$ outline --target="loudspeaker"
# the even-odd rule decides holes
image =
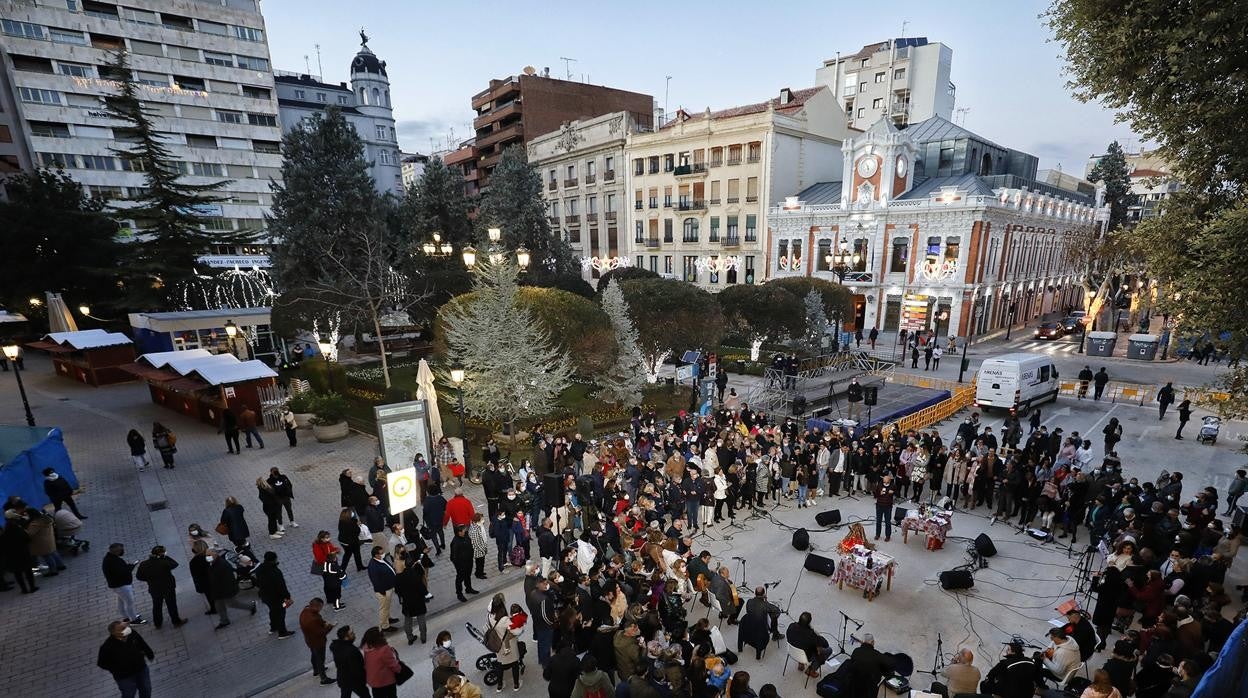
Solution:
[[[835,509],[818,513],[815,518],[816,522],[821,526],[829,526],[839,524],[841,520],[841,514],[839,509]]]
[[[542,475],[542,483],[543,501],[547,508],[554,508],[564,506],[564,480],[561,474],[553,473]]]
[[[949,590],[967,589],[973,587],[974,583],[973,576],[971,572],[967,570],[948,570],[940,573],[939,580],[942,589]]]
[[[997,552],[994,544],[986,533],[982,533],[975,539],[974,543],[976,550],[981,557],[988,558],[995,556]]]
[[[863,402],[865,406],[876,406],[878,403],[878,386],[869,386],[863,388]]]
[[[806,412],[807,405],[807,401],[806,397],[802,395],[798,395],[792,400],[791,407],[792,415],[799,416]]]
[[[804,565],[804,569],[826,576],[830,576],[834,573],[835,567],[835,560],[813,553],[808,553],[805,560]]]
[[[908,513],[908,509],[903,507],[895,507],[893,513],[894,525],[900,525],[901,523]]]
[[[792,545],[795,549],[803,551],[809,547],[809,532],[804,528],[799,528],[792,533]]]

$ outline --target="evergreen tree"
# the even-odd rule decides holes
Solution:
[[[823,344],[829,329],[829,324],[822,296],[813,287],[804,298],[805,316],[806,323],[805,344],[812,353],[818,355],[823,353]]]
[[[133,145],[111,149],[121,159],[124,169],[144,173],[144,189],[115,214],[120,218],[133,219],[138,227],[139,240],[129,248],[126,264],[128,304],[135,309],[156,309],[169,306],[171,300],[193,277],[198,257],[208,252],[212,245],[243,245],[254,239],[254,233],[246,231],[235,233],[201,230],[203,207],[226,200],[216,195],[230,180],[198,184],[186,183],[187,166],[172,155],[150,111],[143,102],[124,50],[117,53],[110,71],[118,83],[118,93],[104,98],[106,111],[111,118],[125,125],[115,130],[119,139]]]
[[[479,261],[474,268],[474,293],[466,299],[452,300],[442,312],[449,360],[465,369],[464,400],[467,411],[478,418],[501,421],[514,437],[516,420],[524,416],[547,414],[556,406],[559,396],[571,384],[572,364],[567,355],[558,348],[532,312],[517,303],[519,269],[508,257],[499,262]]]
[[[629,314],[629,307],[617,281],[611,279],[602,295],[602,306],[614,329],[616,345],[616,360],[600,382],[601,389],[599,396],[609,403],[639,404],[647,372],[644,359],[638,344],[638,333]]]
[[[462,181],[437,157],[430,159],[422,175],[404,195],[400,210],[404,225],[408,227],[415,241],[419,243],[429,239],[433,232],[439,232],[443,241],[451,242],[458,248],[472,243],[473,233],[469,214],[469,204],[463,193]]]
[[[1131,185],[1130,174],[1124,151],[1117,141],[1113,141],[1108,147],[1105,155],[1098,160],[1088,175],[1088,181],[1095,183],[1103,181],[1106,189],[1105,201],[1110,207],[1110,215],[1107,230],[1112,231],[1121,227],[1126,220]]]
[[[502,229],[502,244],[511,251],[523,245],[531,254],[530,274],[539,275],[577,273],[569,244],[550,230],[541,175],[528,164],[524,149],[519,145],[506,148],[489,179],[489,188],[482,197],[478,218],[485,228],[496,227]]]

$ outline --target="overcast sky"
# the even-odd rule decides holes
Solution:
[[[577,59],[570,66],[575,79],[651,94],[663,104],[666,75],[671,75],[669,109],[717,109],[761,101],[785,87],[810,87],[823,60],[890,37],[919,36],[951,46],[958,108],[969,108],[963,125],[993,141],[1038,155],[1041,169],[1060,164],[1065,172],[1082,175],[1086,158],[1116,138],[1132,151],[1140,142],[1102,106],[1077,102],[1066,88],[1060,49],[1038,17],[1047,4],[1036,0],[861,3],[834,0],[767,3],[730,1],[677,3],[529,2],[431,2],[427,0],[263,0],[274,68],[319,73],[327,83],[347,80],[350,61],[358,49],[360,26],[368,33],[372,50],[387,63],[401,144],[405,151],[430,152],[432,137],[436,147],[471,136],[470,96],[486,88],[488,80],[519,73],[527,64],[564,77],[566,57]]]

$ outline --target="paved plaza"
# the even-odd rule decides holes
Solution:
[[[30,357],[24,377],[38,424],[60,426],[85,491],[78,500],[88,519],[84,537],[93,542],[90,553],[67,558],[68,572],[40,582],[37,595],[0,594],[0,610],[10,622],[0,645],[0,664],[6,667],[15,693],[109,696],[117,691],[108,675],[95,667],[95,653],[117,608],[99,569],[108,542],[125,542],[128,557],[142,559],[153,544],[164,544],[179,563],[179,606],[192,622],[180,629],[139,627],[157,654],[152,673],[156,695],[337,695],[337,688],[316,686],[300,635],[282,642],[266,634],[264,615],[236,617],[230,629],[216,631],[189,579],[185,530],[192,521],[212,527],[228,494],[245,505],[256,551],[277,550],[296,603],[287,616],[290,627],[307,599],[322,593],[320,580],[307,574],[310,544],[318,528],[333,530],[338,506],[337,474],[347,466],[365,469],[375,453],[375,440],[357,435],[336,444],[318,444],[303,432],[298,448],[287,448],[283,434],[266,435],[266,447],[228,456],[214,430],[151,404],[145,386],[134,384],[95,389],[56,378],[42,357]],[[718,528],[697,542],[730,566],[738,583],[780,582],[769,594],[793,618],[803,609],[814,612],[816,627],[838,643],[841,611],[863,623],[861,631],[874,633],[880,650],[909,654],[919,670],[931,669],[939,632],[946,654],[963,644],[976,652],[976,665],[985,672],[996,660],[1004,639],[1014,633],[1039,641],[1056,604],[1074,595],[1078,585],[1067,549],[1040,543],[975,513],[956,513],[952,537],[943,550],[927,552],[920,541],[881,543],[881,550],[896,556],[899,565],[892,589],[870,603],[853,590],[830,587],[827,579],[802,570],[803,555],[789,546],[791,527],[808,527],[816,550],[833,551],[845,530],[821,532],[814,522],[815,512],[839,507],[846,522],[869,518],[874,507],[868,499],[824,499],[811,509],[778,508],[725,537]],[[1155,406],[1113,405],[1064,398],[1043,410],[1046,424],[1096,436],[1109,416],[1119,417],[1126,435],[1118,448],[1128,475],[1151,480],[1163,469],[1185,472],[1185,496],[1209,483],[1224,491],[1234,470],[1246,461],[1233,437],[1209,447],[1172,439],[1176,416],[1159,425]],[[455,604],[450,566],[443,556],[431,573],[430,635],[449,628],[467,674],[480,681],[472,663],[484,649],[464,632],[464,621],[482,624],[491,591],[503,590],[509,603],[520,600],[519,571],[491,575],[481,595],[468,604]],[[298,527],[276,542],[267,538],[253,481],[276,464],[293,479]],[[124,434],[131,427],[148,434],[153,420],[162,421],[179,433],[177,469],[136,472],[128,457]],[[942,591],[935,581],[939,572],[965,562],[965,539],[983,531],[993,538],[1000,553],[976,578],[975,590],[957,594]],[[782,695],[802,695],[803,677],[791,667],[783,678],[784,652],[774,644],[760,664],[747,649],[736,668],[751,671],[757,684],[775,682]],[[1177,384],[1202,384],[1214,378],[1214,369],[1188,363],[1145,365],[1108,360],[1109,371],[1139,382],[1149,375],[1172,375]],[[325,612],[330,621],[362,629],[376,623],[376,609],[365,575],[352,573],[344,612]],[[398,654],[417,671],[401,695],[430,694],[428,646],[408,647],[397,634]],[[21,408],[11,374],[0,374],[0,423],[22,423]],[[522,696],[546,695],[532,656]],[[1228,584],[1248,582],[1248,563],[1239,560],[1228,575]],[[1016,349],[989,343],[973,348],[972,357]],[[139,606],[147,618],[151,608],[143,583],[137,583]],[[1234,422],[1223,427],[1224,435],[1248,430]],[[956,379],[956,362],[937,375]],[[925,688],[931,678],[916,673],[913,683]],[[725,629],[726,640],[735,649],[736,629]],[[948,438],[956,421],[938,427]],[[734,557],[746,558],[744,577]],[[478,487],[468,493],[480,502]]]

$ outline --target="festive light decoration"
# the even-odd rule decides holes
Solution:
[[[595,257],[581,260],[582,269],[587,271],[591,269],[600,273],[603,273],[624,267],[628,267],[632,265],[632,261],[626,257]]]
[[[659,373],[666,361],[671,355],[671,350],[664,350],[658,354],[655,364],[652,368],[648,367],[646,378],[648,383],[655,384],[659,381]]]
[[[254,266],[249,270],[242,270],[236,265],[232,269],[216,274],[203,274],[196,271],[193,278],[182,286],[182,310],[207,310],[264,307],[271,305],[275,294],[271,277],[267,271]]]
[[[933,280],[939,280],[951,277],[957,272],[957,259],[946,259],[942,261],[934,258],[929,258],[924,261],[921,268],[921,272],[926,279]]]
[[[730,270],[736,270],[740,265],[740,257],[736,256],[729,256],[725,257],[699,257],[695,263],[696,268],[701,272],[716,274],[726,272]]]

